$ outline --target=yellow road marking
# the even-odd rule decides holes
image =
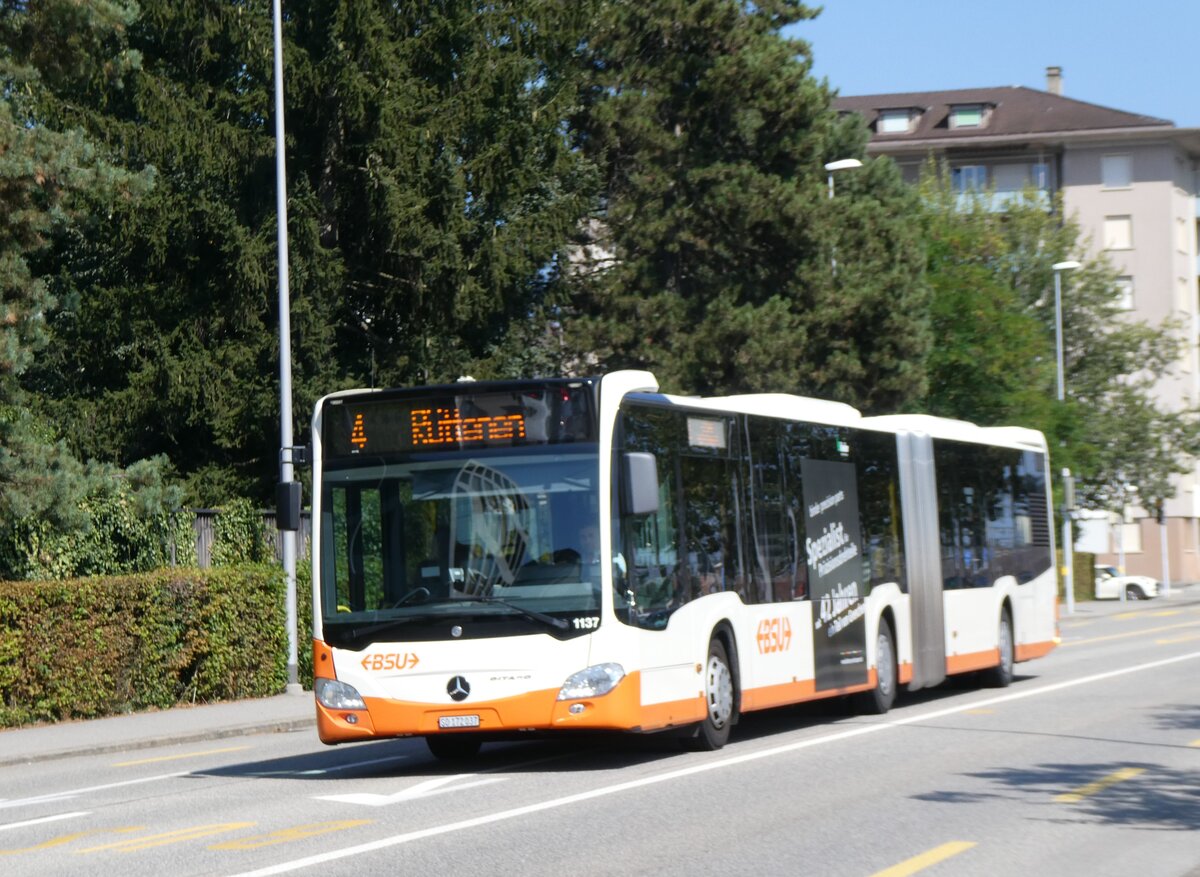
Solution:
[[[253,826],[254,822],[237,822],[231,823],[205,825],[182,829],[146,837],[140,837],[105,845],[91,847],[76,851],[79,854],[111,850],[122,852],[132,852],[205,837],[216,834]]]
[[[133,766],[158,762],[177,760],[210,755],[226,753],[244,750],[251,748],[250,746],[237,746],[167,756],[163,756],[115,763],[111,766],[122,767]]]
[[[220,850],[248,850],[313,837],[372,823],[373,820],[347,820],[308,824],[280,830],[261,835],[210,845],[209,849]]]
[[[1062,642],[1063,647],[1087,644],[1160,632],[1164,631],[1197,626],[1200,622],[1191,621],[1162,626],[1135,631],[1129,631],[1122,633],[1071,641]]]
[[[1192,741],[1189,745],[1188,743],[1189,747],[1200,748],[1200,739],[1196,739],[1198,740]]]
[[[1172,644],[1197,640],[1200,639],[1200,633],[1190,634],[1179,637],[1165,638],[1156,640],[1156,644],[1161,645]]]
[[[1124,612],[1111,616],[1115,619],[1122,620],[1126,620],[1134,618],[1157,617],[1167,617],[1182,614],[1183,609],[1166,609],[1168,610],[1147,611],[1149,610]]]
[[[1093,782],[1066,793],[1056,796],[1054,800],[1060,803],[1076,803],[1084,798],[1100,792],[1117,783],[1136,777],[1144,772],[1144,768],[1123,768]]]
[[[99,834],[114,833],[126,833],[143,830],[143,826],[128,827],[104,830],[100,829],[82,831],[56,837],[33,846],[16,849],[0,849],[0,855],[12,854],[37,851],[63,845],[80,838]]]
[[[968,710],[964,714],[971,715],[988,715],[995,714],[996,711],[992,709],[981,708]]]
[[[876,873],[871,877],[907,877],[931,866],[961,853],[976,846],[975,842],[956,841],[946,843],[911,858],[905,861]]]

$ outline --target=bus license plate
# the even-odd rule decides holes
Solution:
[[[438,726],[443,729],[454,728],[480,727],[480,717],[477,715],[456,715],[454,716],[441,716],[438,720]]]

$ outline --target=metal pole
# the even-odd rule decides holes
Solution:
[[[280,482],[291,482],[294,476],[292,454],[293,441],[290,324],[290,303],[288,257],[284,115],[282,21],[281,0],[273,0],[275,133],[276,143],[277,239],[279,282],[278,300],[280,353],[280,421],[281,433]],[[296,584],[296,531],[281,530],[286,586],[286,618],[288,642],[287,672],[289,693],[299,693],[303,690],[298,680],[297,615]]]
[[[1125,576],[1125,552],[1124,548],[1125,518],[1126,498],[1124,485],[1122,487],[1120,497],[1121,498],[1119,518],[1117,532],[1118,546],[1118,575]],[[1119,599],[1121,603],[1127,602],[1126,590],[1124,586],[1119,589]]]
[[[1066,604],[1066,613],[1070,615],[1074,614],[1075,608],[1073,565],[1073,539],[1071,515],[1074,507],[1073,494],[1073,481],[1069,468],[1063,468],[1062,472],[1064,488],[1063,497],[1063,523],[1062,527],[1063,539],[1064,585]]]
[[[1162,592],[1162,597],[1170,597],[1171,593],[1167,525],[1167,521],[1165,515],[1165,510],[1160,506],[1159,522],[1160,534],[1160,541],[1163,572],[1162,583],[1163,587]]]
[[[1061,272],[1056,270],[1054,274],[1055,286],[1055,315],[1056,337],[1057,387],[1057,397],[1060,402],[1064,401],[1065,393],[1063,338],[1061,294]]]

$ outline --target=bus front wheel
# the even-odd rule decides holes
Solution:
[[[735,688],[734,677],[727,651],[722,641],[714,637],[710,642],[707,659],[704,668],[706,716],[699,724],[693,735],[684,741],[687,748],[702,751],[711,751],[721,749],[728,742],[734,717]]]

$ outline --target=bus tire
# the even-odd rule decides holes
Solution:
[[[706,716],[697,726],[693,735],[684,740],[685,747],[697,751],[714,751],[722,748],[728,741],[734,719],[735,697],[735,681],[727,651],[721,639],[714,637],[710,642],[704,669],[704,692]]]
[[[1013,676],[1014,654],[1014,642],[1011,617],[1009,610],[1006,608],[1002,610],[998,631],[998,649],[1000,656],[999,664],[981,672],[985,684],[991,687],[1001,688],[1006,687],[1012,682]]]
[[[471,734],[448,734],[444,735],[429,735],[425,737],[426,743],[431,753],[440,760],[466,760],[475,757],[480,749],[482,741],[476,736]]]
[[[887,713],[895,702],[898,688],[898,672],[895,645],[890,623],[884,618],[880,618],[877,635],[876,658],[876,684],[873,689],[856,695],[854,701],[858,711],[865,714],[882,715]]]

